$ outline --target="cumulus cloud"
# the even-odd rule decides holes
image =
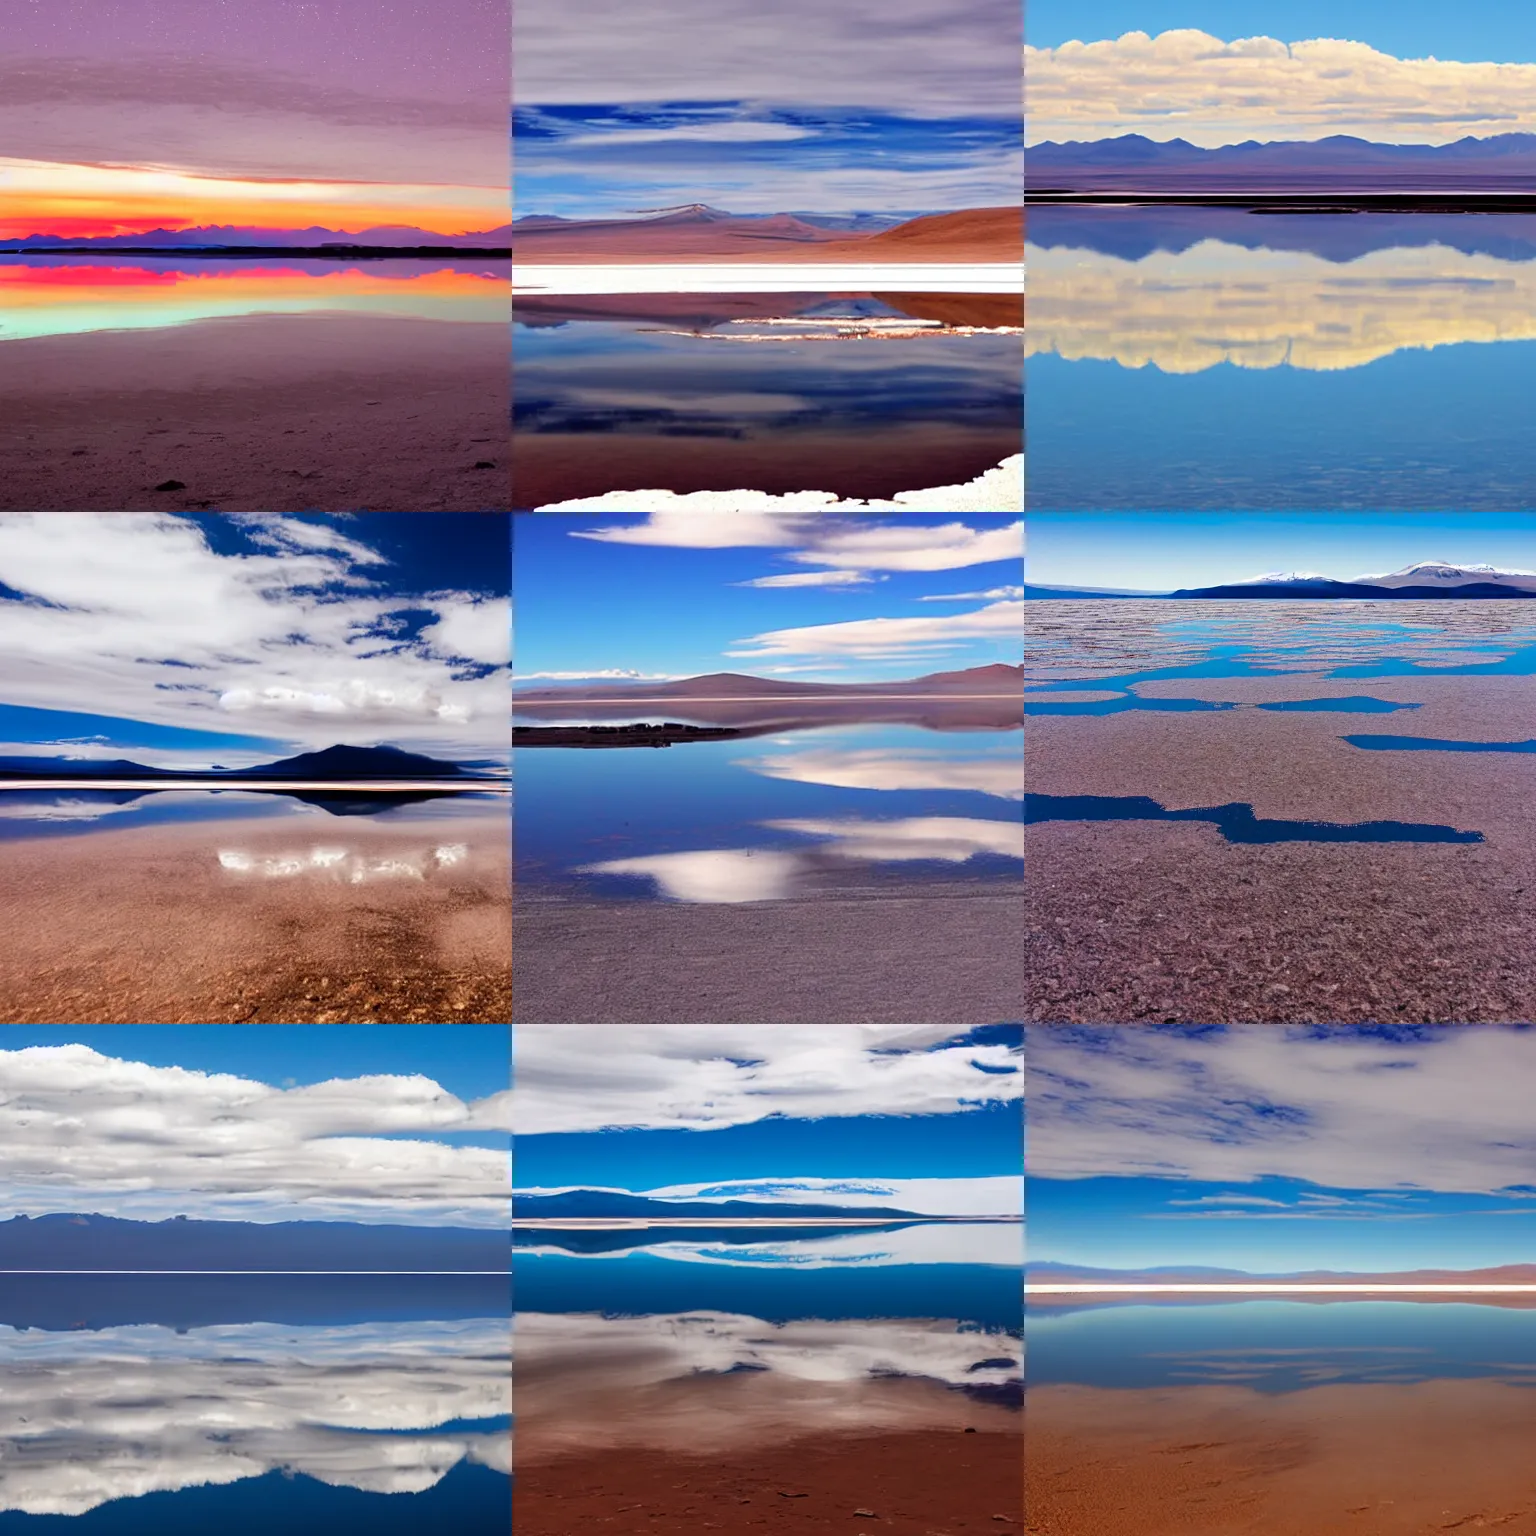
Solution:
[[[830,527],[805,548],[792,553],[789,558],[800,563],[833,566],[841,569],[925,572],[956,569],[996,561],[1022,560],[1024,553],[1023,521],[994,520],[978,528],[962,523],[930,524],[894,520],[862,526],[844,522]]]
[[[1005,1044],[954,1044],[955,1031],[942,1026],[849,1025],[845,1026],[528,1026],[514,1032],[514,1098],[518,1130],[527,1134],[627,1128],[681,1128],[699,1130],[751,1123],[772,1115],[798,1117],[956,1113],[976,1104],[1015,1101],[1022,1092],[1019,1051]]]
[[[1506,64],[1399,58],[1358,42],[1323,37],[1289,43],[1261,35],[1227,42],[1196,29],[1175,29],[1153,37],[1137,30],[1113,39],[1025,49],[1029,141],[1091,140],[1138,132],[1162,141],[1178,137],[1207,147],[1249,140],[1313,140],[1341,133],[1383,142],[1440,144],[1466,136],[1536,130],[1536,64]]]
[[[224,525],[247,536],[244,552],[210,541],[214,520],[148,513],[0,514],[0,582],[21,596],[0,602],[0,702],[130,718],[153,724],[212,731],[257,730],[316,746],[388,739],[427,751],[504,751],[508,733],[505,679],[495,668],[506,659],[506,605],[481,593],[407,594],[382,582],[383,557],[354,534],[295,518],[231,519]],[[434,616],[413,639],[408,618],[424,608]]]
[[[6,1214],[72,1210],[157,1219],[192,1210],[200,1217],[255,1220],[324,1219],[496,1226],[507,1220],[508,1168],[504,1153],[429,1139],[432,1132],[482,1127],[484,1114],[424,1076],[363,1076],[286,1089],[228,1074],[200,1072],[115,1058],[80,1044],[0,1050],[0,1209]],[[419,1132],[419,1139],[384,1137]]]
[[[1536,1032],[1505,1026],[1445,1027],[1405,1033],[1248,1026],[1213,1032],[1074,1028],[1033,1028],[1027,1041],[1030,1081],[1029,1172],[1037,1177],[1151,1176],[1236,1184],[1272,1175],[1352,1190],[1418,1189],[1486,1194],[1531,1183],[1536,1147],[1529,1107],[1536,1070]]]
[[[210,1327],[184,1332],[161,1326],[130,1326],[66,1333],[0,1328],[0,1351],[6,1359],[6,1389],[0,1401],[0,1457],[8,1468],[0,1490],[0,1509],[76,1517],[110,1500],[190,1487],[229,1484],[275,1471],[303,1474],[331,1485],[382,1493],[423,1492],[466,1459],[510,1473],[510,1431],[471,1433],[439,1429],[452,1421],[498,1418],[511,1414],[510,1323],[506,1318],[372,1324],[327,1328],[259,1323]]]

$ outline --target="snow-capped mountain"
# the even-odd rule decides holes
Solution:
[[[1391,588],[1428,585],[1451,587],[1476,583],[1492,583],[1524,591],[1536,591],[1536,572],[1498,567],[1487,564],[1455,564],[1433,560],[1415,563],[1389,573],[1360,575],[1352,578],[1354,583]],[[1257,578],[1264,581],[1277,578]]]
[[[1325,581],[1333,579],[1324,573],[1295,571],[1276,571],[1262,574],[1244,579],[1240,584],[1246,585],[1257,584],[1274,584],[1294,582]]]

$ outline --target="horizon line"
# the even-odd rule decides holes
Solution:
[[[1416,1284],[1363,1282],[1355,1284],[1323,1283],[1222,1283],[1096,1284],[1034,1283],[1025,1281],[1025,1294],[1291,1293],[1536,1293],[1536,1283],[1422,1283]]]

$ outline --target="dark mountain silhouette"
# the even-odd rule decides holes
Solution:
[[[892,1208],[849,1207],[822,1203],[785,1201],[769,1203],[750,1201],[661,1200],[619,1191],[580,1189],[545,1195],[513,1194],[513,1220],[642,1218],[684,1222],[689,1218],[709,1218],[772,1222],[775,1218],[884,1218],[896,1221],[923,1220],[918,1213]]]
[[[962,670],[929,674],[911,679],[855,684],[801,682],[726,672],[660,682],[580,684],[515,689],[519,704],[543,699],[628,700],[639,698],[678,699],[705,697],[768,699],[801,696],[856,698],[869,695],[915,693],[958,695],[1022,690],[1023,666],[996,663]]]
[[[1375,585],[1333,580],[1304,580],[1277,582],[1249,582],[1173,591],[1172,598],[1243,599],[1366,599],[1370,600],[1475,599],[1515,600],[1536,597],[1536,593],[1489,582],[1471,582],[1452,587],[1424,586],[1383,587]]]
[[[818,1242],[869,1231],[867,1227],[840,1225],[835,1219],[816,1227],[811,1235],[804,1226],[774,1226],[771,1215],[747,1227],[689,1226],[685,1217],[675,1225],[668,1224],[665,1235],[668,1242],[706,1244],[713,1248],[775,1243],[805,1243],[809,1235]],[[513,1247],[557,1248],[573,1254],[618,1253],[646,1247],[657,1241],[655,1225],[643,1227],[513,1228]],[[882,1231],[919,1224],[925,1219],[914,1221],[893,1221],[882,1226]]]
[[[407,225],[374,226],[354,233],[316,226],[300,229],[289,229],[242,226],[201,226],[179,230],[159,229],[143,233],[81,238],[39,234],[4,242],[4,248],[38,250],[117,249],[189,251],[235,247],[269,247],[273,249],[316,249],[326,247],[477,248],[506,246],[513,230],[510,224],[487,230],[447,236]]]
[[[1367,195],[1433,193],[1460,196],[1482,192],[1536,194],[1536,134],[1510,133],[1481,138],[1467,137],[1445,145],[1385,144],[1340,134],[1313,141],[1252,141],[1206,149],[1180,139],[1157,142],[1137,133],[1096,141],[1041,142],[1027,151],[1026,184],[1030,197],[1045,191],[1276,195],[1290,193],[1343,193]]]
[[[179,1216],[154,1223],[85,1213],[55,1213],[36,1217],[18,1216],[0,1223],[0,1272],[27,1270],[145,1270],[446,1271],[506,1271],[511,1242],[506,1231],[332,1222],[289,1222],[267,1223],[198,1220]]]
[[[37,778],[173,780],[223,778],[246,780],[334,780],[338,781],[475,779],[482,777],[463,765],[388,746],[367,747],[338,745],[270,763],[237,769],[215,768],[197,771],[156,768],[125,759],[108,760],[12,756],[0,758],[0,779]]]

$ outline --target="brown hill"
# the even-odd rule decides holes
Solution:
[[[709,698],[772,699],[822,696],[830,698],[910,694],[955,695],[1022,692],[1023,666],[1000,663],[900,680],[857,684],[835,684],[767,679],[744,674],[722,673],[655,683],[570,685],[553,688],[516,688],[518,703],[569,699],[622,701]]]
[[[988,208],[922,216],[878,233],[849,235],[784,213],[760,219],[735,216],[700,206],[644,219],[573,221],[533,218],[518,221],[513,228],[514,260],[528,264],[651,263],[703,261],[798,262],[1023,262],[1023,215],[1020,207]]]

